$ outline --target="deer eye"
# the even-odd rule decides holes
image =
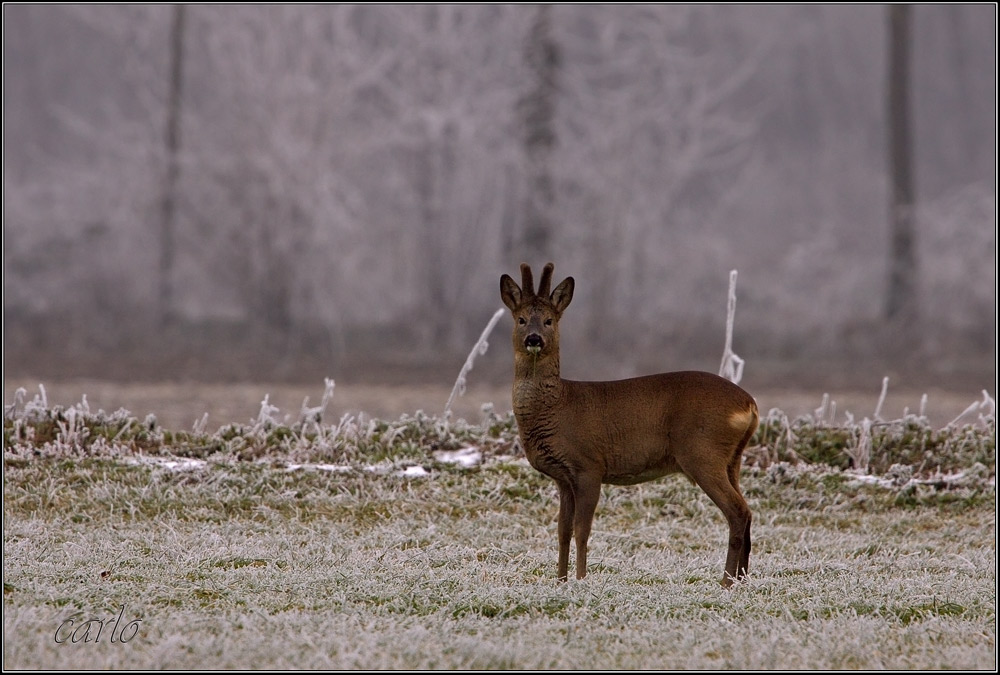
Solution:
[[[546,319],[544,323],[545,326],[551,326],[553,322],[554,321],[550,318],[548,319]]]
[[[519,325],[526,325],[527,322],[525,318],[523,317],[519,317],[518,320]]]

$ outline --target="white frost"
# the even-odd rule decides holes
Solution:
[[[348,465],[327,464],[319,463],[311,463],[297,464],[291,463],[286,466],[286,471],[294,471],[300,469],[326,471],[340,473],[350,472],[353,468]]]
[[[154,465],[172,471],[186,471],[202,469],[207,466],[207,462],[201,459],[170,456],[164,457],[156,456],[138,455],[130,457],[123,457],[123,461],[128,464],[139,464]]]
[[[476,446],[470,446],[454,451],[437,451],[433,453],[435,460],[443,463],[456,464],[466,468],[470,468],[476,466],[482,462],[482,453]]]

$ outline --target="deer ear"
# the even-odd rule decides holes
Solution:
[[[500,294],[503,302],[513,313],[520,304],[522,294],[521,290],[511,277],[506,274],[502,274],[500,281]]]
[[[549,299],[558,314],[561,314],[568,306],[572,300],[575,284],[573,277],[567,277],[553,290]]]

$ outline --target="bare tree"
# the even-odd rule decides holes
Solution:
[[[650,326],[664,325],[670,297],[694,298],[703,294],[703,279],[678,263],[680,250],[712,251],[720,241],[704,226],[720,196],[737,179],[750,157],[756,124],[748,108],[739,110],[730,104],[759,69],[766,43],[730,53],[706,48],[714,24],[703,20],[706,8],[682,6],[618,6],[583,6],[565,18],[565,65],[561,75],[565,101],[560,118],[560,178],[577,194],[562,216],[575,226],[565,230],[559,246],[573,251],[592,269],[601,269],[602,279],[595,285],[589,336],[604,345],[631,353],[629,342],[663,330],[649,331]],[[627,320],[632,329],[624,334],[614,327]],[[720,264],[722,280],[728,269]],[[701,222],[691,222],[695,213]]]
[[[192,88],[201,87],[201,113],[186,124],[192,164],[182,185],[189,208],[177,238],[189,248],[191,261],[201,272],[201,285],[183,287],[183,299],[191,312],[213,314],[218,309],[197,305],[206,301],[205,285],[216,288],[222,303],[236,306],[240,317],[262,338],[290,339],[301,322],[328,326],[332,344],[342,343],[346,279],[364,259],[344,254],[365,226],[358,218],[357,182],[345,170],[357,153],[369,150],[372,137],[348,122],[351,110],[343,100],[370,78],[380,80],[385,61],[354,50],[350,32],[343,30],[346,7],[201,7],[191,18],[201,72],[191,76]]]
[[[508,143],[514,122],[514,102],[523,69],[510,45],[528,16],[523,7],[473,7],[445,5],[439,6],[366,8],[358,13],[370,22],[361,37],[368,42],[381,33],[397,46],[387,78],[373,89],[391,115],[380,136],[380,146],[391,156],[386,168],[409,188],[380,199],[396,205],[396,224],[406,235],[394,237],[408,247],[402,257],[412,261],[408,286],[421,291],[413,296],[411,324],[417,328],[416,336],[424,349],[439,351],[465,344],[471,331],[481,328],[483,295],[469,281],[487,266],[498,264],[499,233],[511,190],[507,178],[511,166],[521,165],[516,147]],[[463,63],[478,63],[478,68],[462,67]],[[494,38],[484,42],[485,33]]]
[[[476,286],[467,283],[472,275],[497,258],[495,231],[504,209],[506,169],[517,161],[517,151],[505,143],[511,128],[519,69],[515,52],[497,48],[481,36],[521,20],[518,12],[508,7],[420,6],[340,6],[331,7],[199,8],[200,26],[213,37],[203,42],[214,80],[211,99],[201,105],[218,112],[186,123],[189,135],[199,134],[200,158],[184,185],[193,192],[197,225],[188,235],[205,260],[244,259],[248,264],[211,266],[254,316],[265,311],[253,302],[286,303],[279,322],[320,321],[332,326],[405,322],[425,346],[440,351],[448,344],[464,344],[468,329],[479,329],[480,319],[462,310],[480,307]],[[517,35],[509,28],[498,35]]]

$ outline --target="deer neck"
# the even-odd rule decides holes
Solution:
[[[518,354],[515,358],[515,373],[513,387],[513,407],[519,426],[529,424],[535,419],[547,417],[554,405],[559,402],[562,392],[562,382],[558,354],[536,359],[526,354]]]

